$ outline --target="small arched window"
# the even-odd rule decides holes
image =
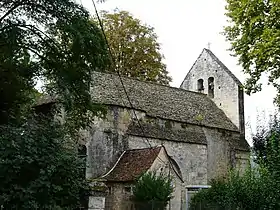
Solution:
[[[202,83],[204,82],[203,79],[199,79],[197,82],[197,89],[199,92],[203,92],[204,88],[204,84]]]
[[[209,77],[208,80],[208,95],[209,97],[214,98],[214,77]]]

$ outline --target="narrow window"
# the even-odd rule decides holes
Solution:
[[[79,157],[82,159],[83,163],[82,167],[84,176],[85,176],[86,172],[86,163],[87,153],[87,149],[85,145],[79,145],[78,152]]]
[[[110,194],[111,196],[112,192],[112,187],[110,185],[108,188],[108,194]]]
[[[214,78],[213,77],[209,77],[208,80],[208,96],[212,98],[214,98]]]
[[[203,92],[204,88],[203,81],[203,79],[199,79],[197,82],[197,89],[199,92]]]
[[[81,160],[82,160],[82,164],[80,172],[80,177],[86,180],[86,163],[87,151],[87,147],[84,145],[79,145],[78,150],[78,155]],[[83,193],[83,191],[82,190],[79,194],[79,198],[80,202],[81,205],[79,209],[88,209],[89,198],[88,195]]]

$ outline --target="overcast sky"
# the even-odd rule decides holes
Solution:
[[[203,49],[208,47],[208,43],[211,43],[210,48],[213,53],[243,82],[246,77],[242,72],[242,67],[237,65],[237,59],[229,55],[231,54],[227,49],[231,46],[225,41],[225,37],[221,34],[223,27],[227,25],[227,20],[225,15],[225,0],[168,0],[107,0],[105,3],[97,4],[98,10],[105,10],[112,11],[117,8],[120,10],[124,10],[128,11],[143,22],[155,28],[157,34],[162,47],[162,52],[165,57],[165,61],[168,70],[173,79],[172,86],[178,87]],[[273,98],[275,95],[275,90],[271,87],[266,86],[262,92],[249,96],[245,96],[245,118],[247,126],[246,133],[247,138],[251,144],[250,133],[255,132],[258,119],[256,115],[260,114],[266,116],[267,121],[268,115],[274,113]],[[94,15],[92,0],[77,0],[78,3],[81,3]]]

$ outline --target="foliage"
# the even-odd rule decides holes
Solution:
[[[110,64],[105,41],[100,30],[90,21],[88,12],[72,0],[31,0],[1,0],[0,6],[0,132],[0,207],[6,209],[74,209],[80,206],[80,200],[88,193],[88,186],[85,180],[84,162],[78,154],[77,147],[72,134],[77,133],[78,129],[85,127],[91,121],[91,117],[103,111],[102,107],[93,105],[91,101],[90,88],[92,71],[102,71]],[[32,116],[32,107],[37,98],[44,94],[48,94],[57,97],[67,115],[64,119],[66,123],[62,125],[55,121],[52,114],[49,119],[44,116]],[[35,90],[37,80],[43,81],[43,94]]]
[[[42,116],[29,117],[28,122],[19,126],[9,125],[0,125],[0,204],[5,209],[74,209],[80,206],[80,195],[86,195],[88,191],[88,186],[85,180],[84,168],[84,161],[78,155],[77,145],[65,133],[64,127],[61,124]]]
[[[112,52],[116,66],[113,71],[118,71],[120,74],[131,77],[137,78],[144,81],[151,81],[163,84],[168,85],[171,80],[166,69],[166,65],[162,62],[163,56],[160,52],[160,45],[157,40],[157,36],[155,33],[153,28],[141,23],[141,21],[125,11],[115,11],[114,13],[110,13],[103,11],[101,15],[102,22],[105,33],[112,51]],[[96,18],[93,22],[97,22]]]
[[[141,176],[136,184],[133,189],[133,193],[134,199],[137,202],[146,202],[150,205],[151,205],[156,209],[162,210],[166,206],[168,202],[172,197],[173,189],[174,191],[172,184],[172,178],[164,175],[163,174],[157,175],[156,172],[147,172]]]
[[[222,210],[226,209],[233,210],[251,210],[274,209],[280,209],[280,200],[277,187],[274,181],[267,171],[261,168],[255,169],[248,168],[244,175],[240,175],[237,171],[232,171],[227,179],[221,180],[213,180],[211,184],[211,188],[201,190],[192,198],[191,203],[190,209],[196,210],[218,210],[218,209]]]
[[[17,1],[18,0],[4,1],[0,1],[0,34],[0,72],[1,76],[0,95],[1,99],[0,106],[0,124],[6,123],[11,119],[17,118],[22,115],[22,108],[29,105],[33,102],[30,92],[34,90],[37,79],[44,81],[44,90],[46,93],[53,94],[59,97],[70,119],[75,122],[77,128],[85,125],[88,121],[90,114],[96,114],[101,108],[95,106],[91,103],[89,86],[91,81],[91,72],[95,70],[104,70],[109,62],[109,58],[107,54],[106,44],[100,31],[93,23],[89,21],[89,14],[82,7],[70,0],[60,0],[62,1],[50,0],[46,1],[40,0],[31,1],[27,0]]]
[[[243,1],[227,0],[227,16],[229,17],[230,25],[225,28],[225,34],[227,38],[231,43],[232,49],[237,56],[239,56],[239,60],[246,74],[249,74],[246,84],[248,94],[249,93],[261,90],[261,85],[259,81],[263,73],[269,73],[269,82],[273,84],[278,90],[280,93],[280,87],[278,82],[280,61],[279,57],[280,53],[280,25],[279,21],[280,11],[280,5],[278,0],[271,0],[267,1],[263,0],[247,0]],[[279,99],[280,95],[278,93],[276,100],[278,104],[280,104]]]
[[[253,137],[253,150],[255,154],[256,158],[256,162],[260,164],[266,168],[272,174],[274,179],[278,182],[280,183],[280,145],[280,122],[276,115],[274,118],[270,123],[270,126],[266,129],[262,129],[257,131],[259,132]]]

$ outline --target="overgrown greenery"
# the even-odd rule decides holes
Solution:
[[[106,44],[100,30],[93,23],[89,21],[89,13],[83,8],[72,0],[63,0],[59,1],[53,0],[33,0],[35,1],[24,0],[20,1],[14,0],[9,1],[3,0],[0,3],[0,73],[1,77],[0,94],[1,99],[0,106],[0,124],[6,123],[11,120],[18,119],[22,113],[22,109],[29,105],[33,102],[29,94],[33,91],[37,79],[44,81],[44,90],[46,93],[53,94],[59,97],[61,102],[68,113],[68,118],[75,122],[76,128],[87,125],[90,114],[96,115],[99,108],[91,103],[89,89],[91,81],[91,72],[95,70],[104,70],[109,63]]]
[[[225,34],[227,38],[231,43],[233,52],[238,56],[245,73],[250,75],[246,83],[247,93],[253,93],[261,90],[261,85],[259,81],[264,72],[269,74],[269,82],[273,84],[277,88],[278,92],[276,100],[279,106],[280,102],[280,89],[279,78],[280,74],[279,71],[280,61],[279,57],[280,53],[280,24],[279,20],[280,12],[280,5],[278,0],[245,0],[241,1],[231,0],[227,0],[227,15],[229,18],[229,26],[225,28]]]
[[[168,85],[171,80],[166,69],[166,66],[163,62],[163,56],[160,52],[160,46],[153,28],[144,24],[138,19],[134,17],[126,11],[116,11],[113,13],[109,13],[105,11],[101,12],[101,17],[105,33],[112,51],[116,66],[112,71],[117,71],[123,75],[139,79],[145,81],[151,81],[163,84]],[[95,19],[94,22],[99,21]]]
[[[88,125],[92,117],[103,111],[102,107],[92,104],[90,90],[92,71],[102,71],[106,69],[110,62],[104,37],[96,25],[89,21],[89,13],[73,0],[31,0],[0,0],[0,7],[0,140],[0,207],[6,209],[74,209],[80,206],[82,198],[87,194],[88,186],[85,180],[84,163],[82,159],[78,154],[78,145],[73,137],[79,129]],[[39,79],[42,83],[43,94],[49,94],[57,97],[61,107],[68,114],[63,119],[63,125],[52,117],[48,119],[45,115],[34,116],[33,104],[41,94],[35,90],[35,85]]]
[[[146,206],[140,205],[142,206],[138,209],[146,209],[163,210],[166,206],[172,197],[172,192],[173,194],[174,189],[172,185],[172,178],[163,174],[157,175],[156,172],[147,172],[140,177],[133,189],[133,196],[135,201],[141,204],[145,203],[147,204]]]
[[[252,210],[275,209],[280,209],[280,169],[279,165],[280,159],[280,131],[279,122],[276,117],[268,129],[263,130],[259,130],[257,134],[253,137],[254,142],[253,153],[257,164],[255,164],[254,168],[249,167],[245,173],[246,174],[241,175],[236,171],[232,171],[227,179],[213,180],[211,184],[211,188],[204,190],[202,190],[194,196],[191,202],[191,209],[210,209]]]
[[[30,116],[27,122],[20,126],[10,125],[0,126],[0,206],[5,209],[67,209],[72,210],[81,206],[80,202],[88,193],[88,185],[86,182],[83,168],[85,167],[84,161],[79,156],[76,144],[66,132],[63,126],[59,123],[41,115],[39,116]]]
[[[235,171],[232,171],[229,176],[226,180],[213,180],[210,184],[212,188],[204,189],[199,192],[192,198],[191,203],[191,209],[196,210],[225,210],[252,210],[275,209],[280,209],[278,186],[266,170],[260,168],[258,169],[248,169],[245,174],[241,175]]]

